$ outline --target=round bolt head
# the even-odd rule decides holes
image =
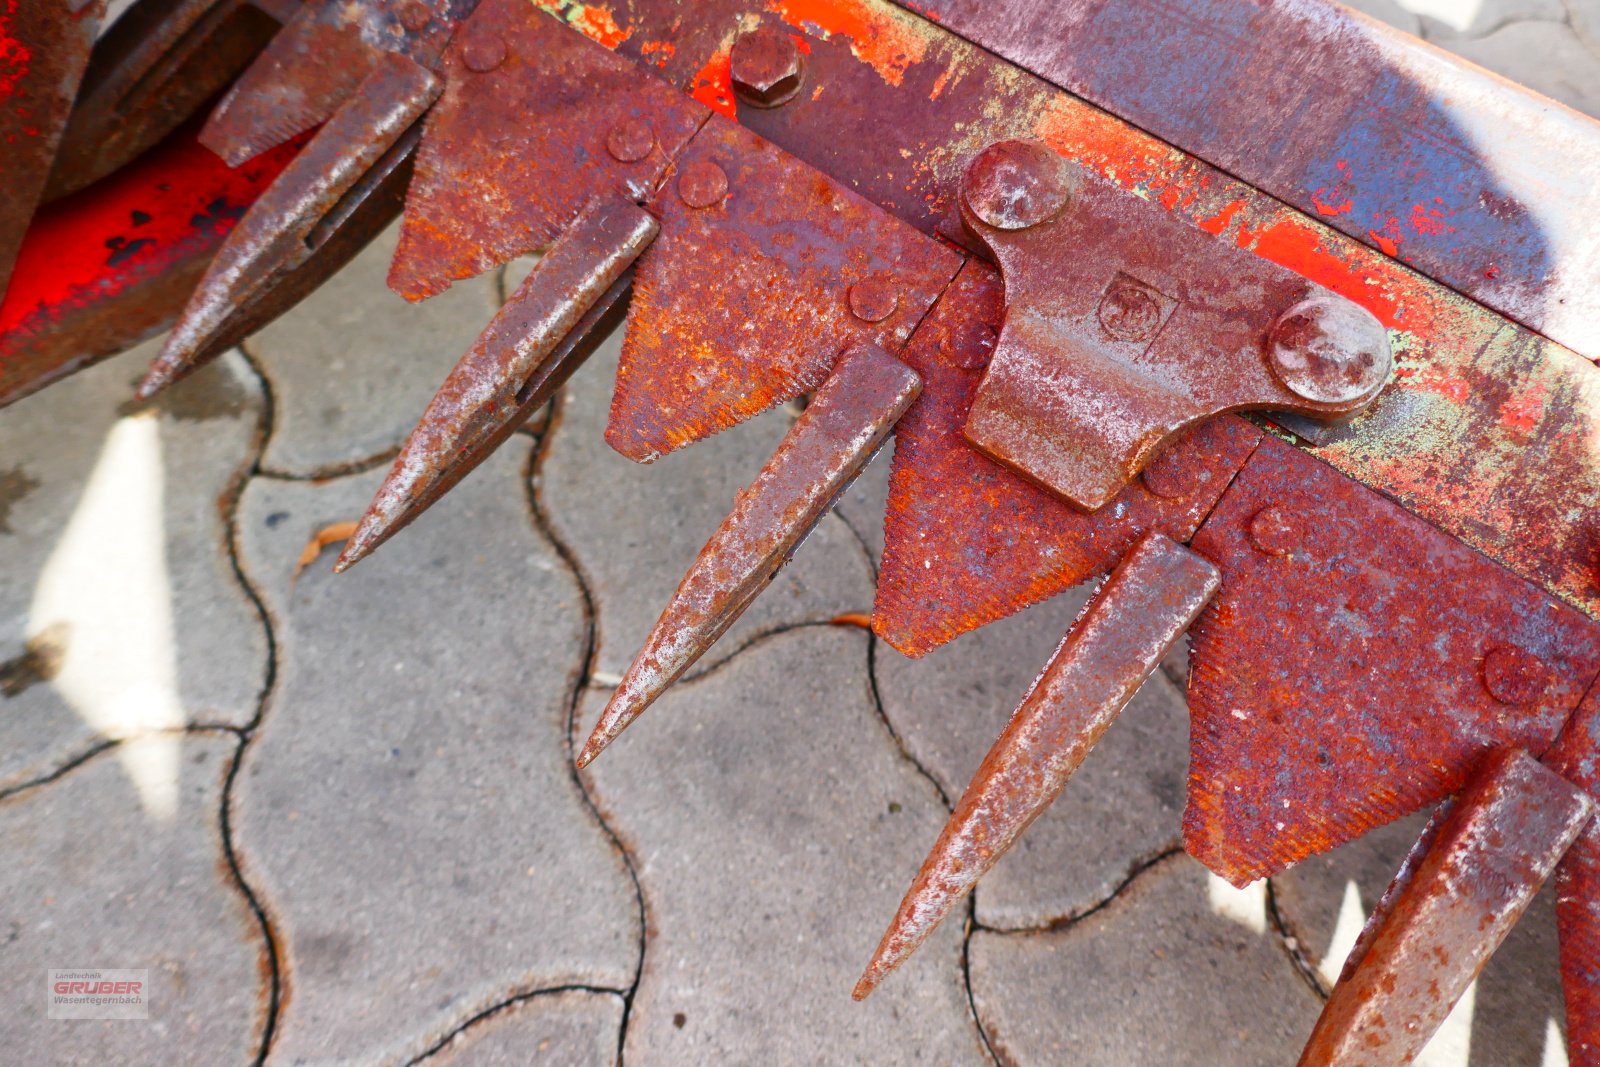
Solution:
[[[946,353],[955,365],[965,370],[978,370],[987,366],[991,359],[997,342],[996,330],[987,323],[975,320],[968,320],[957,328],[946,341]]]
[[[621,162],[638,162],[649,156],[655,145],[655,139],[650,123],[642,118],[631,117],[619,121],[608,133],[606,144],[609,155]]]
[[[1316,295],[1300,302],[1279,317],[1270,331],[1269,360],[1274,374],[1288,390],[1304,400],[1320,403],[1346,405],[1374,397],[1387,381],[1394,362],[1386,329],[1370,312],[1347,300],[1329,295]]]
[[[1490,649],[1485,656],[1482,666],[1482,680],[1486,690],[1498,702],[1509,706],[1527,705],[1535,702],[1544,694],[1550,682],[1549,671],[1537,657],[1515,646],[1501,645]]]
[[[507,52],[505,42],[499,35],[488,33],[477,33],[465,40],[462,45],[461,56],[463,64],[471,71],[477,73],[486,73],[495,69],[505,60]]]
[[[1264,554],[1274,556],[1286,556],[1301,544],[1303,533],[1298,517],[1278,507],[1269,505],[1256,513],[1249,522],[1248,535],[1253,546]]]
[[[879,272],[868,275],[852,285],[848,292],[848,304],[853,314],[862,320],[871,323],[880,322],[892,315],[898,306],[899,296],[897,287],[892,277],[886,273]]]
[[[432,13],[427,4],[421,0],[409,0],[400,6],[398,14],[398,20],[404,29],[414,33],[419,32],[428,26],[432,19]]]
[[[1010,140],[991,144],[973,159],[962,180],[961,193],[965,206],[984,224],[1002,230],[1020,230],[1042,223],[1055,216],[1068,203],[1072,190],[1072,176],[1067,161],[1041,142],[1032,140]]]
[[[800,51],[790,34],[775,26],[762,26],[737,38],[732,47],[730,57],[730,75],[733,87],[741,101],[758,108],[773,108],[786,102],[797,94],[803,82],[803,61]]]
[[[1097,317],[1104,331],[1113,339],[1134,343],[1148,341],[1158,331],[1162,321],[1162,308],[1159,300],[1149,291],[1139,286],[1130,284],[1119,284],[1113,286],[1103,297],[1097,309]]]
[[[689,206],[695,208],[706,208],[722,203],[728,192],[728,179],[724,170],[713,162],[702,160],[689,163],[680,172],[678,183],[679,196]]]
[[[1187,496],[1195,487],[1197,469],[1193,463],[1185,461],[1177,449],[1168,447],[1156,456],[1144,469],[1141,477],[1146,489],[1155,496],[1163,499],[1174,500]]]

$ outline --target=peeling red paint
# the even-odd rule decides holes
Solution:
[[[907,67],[921,61],[926,53],[929,38],[909,21],[887,10],[875,9],[847,0],[771,0],[768,8],[797,29],[829,37],[837,35],[850,41],[852,53],[872,67],[886,83],[896,87],[901,84]]]

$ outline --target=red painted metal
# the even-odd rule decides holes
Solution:
[[[453,483],[489,454],[488,442],[501,440],[524,419],[536,396],[541,404],[578,364],[558,357],[577,352],[587,355],[593,346],[580,346],[573,332],[581,325],[595,324],[590,311],[616,286],[657,232],[655,219],[626,200],[602,200],[573,223],[499,311],[469,351],[452,370],[405,444],[334,567],[339,572],[354,564],[410,522],[442,494],[441,483],[448,479]]]
[[[486,0],[463,25],[461,34],[442,59],[445,93],[428,118],[399,245],[389,275],[390,286],[411,301],[436,294],[452,283],[548,245],[593,197],[610,194],[640,202],[654,191],[669,163],[704,121],[707,111],[642,70],[575,34],[524,0]],[[611,139],[631,131],[641,138],[637,146]],[[480,54],[493,43],[493,65]]]
[[[891,970],[907,959],[964,896],[1056,798],[1113,721],[1215,593],[1223,577],[1210,561],[1158,533],[1147,534],[1124,558],[1079,616],[981,764],[912,884],[852,995],[859,1000],[867,996]]]
[[[960,257],[763,140],[715,115],[687,147],[649,208],[661,219],[662,234],[640,262],[606,438],[623,455],[646,462],[818,387],[840,351],[865,341],[896,353],[960,266]],[[851,290],[864,282],[893,291],[892,309],[880,295],[877,309],[852,308]]]
[[[138,160],[103,181],[39,211],[19,251],[14,279],[0,305],[0,406],[158,333],[174,321],[214,253],[248,207],[294,157],[300,143],[294,141],[233,170],[196,142],[193,123]]]
[[[699,659],[773,579],[805,538],[875,453],[922,386],[915,372],[874,345],[860,343],[846,351],[750,487],[738,494],[734,508],[701,551],[613,694],[576,761],[580,769],[588,764],[682,674]]]
[[[1505,315],[1591,357],[1600,356],[1600,296],[1589,281],[1600,272],[1600,244],[1593,240],[1592,220],[1600,214],[1600,124],[1364,16],[1323,0],[1066,0],[913,0],[905,5],[996,53]]]
[[[1341,1067],[1357,1063],[1374,1067],[1400,1067],[1416,1057],[1523,912],[1568,847],[1590,820],[1596,804],[1579,788],[1517,748],[1494,755],[1438,827],[1436,838],[1406,883],[1397,892],[1364,954],[1333,990],[1298,1064],[1302,1067]]]
[[[87,64],[105,0],[82,5],[65,0],[0,0],[0,143],[3,159],[4,196],[0,196],[0,297],[4,296],[22,240],[42,193],[80,80]]]
[[[1225,572],[1224,589],[1191,634],[1191,770],[1184,830],[1187,851],[1240,886],[1456,792],[1487,751],[1506,745],[1543,753],[1600,669],[1600,625],[1510,574],[1415,516],[1288,445],[1265,438],[1191,544]]]
[[[902,357],[925,380],[922,395],[898,425],[872,625],[875,632],[902,653],[917,657],[964,633],[1106,573],[1148,531],[1159,531],[1180,542],[1189,540],[1255,447],[1261,432],[1240,418],[1229,416],[1205,422],[1176,441],[1108,505],[1089,515],[979,455],[961,437],[968,409],[993,346],[1001,315],[1000,277],[986,263],[970,260],[913,336]]]
[[[1556,867],[1556,894],[1562,982],[1565,995],[1569,1060],[1572,1067],[1597,1067],[1600,1063],[1600,819],[1591,821]],[[1596,681],[1552,750],[1546,754],[1544,763],[1600,801],[1600,681]]]

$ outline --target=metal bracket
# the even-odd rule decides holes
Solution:
[[[1102,507],[1185,427],[1225,412],[1265,409],[1296,412],[1319,420],[1343,419],[1369,405],[1389,378],[1393,360],[1386,330],[1366,309],[1280,266],[1192,226],[1155,205],[1116,188],[1037,141],[1002,141],[978,154],[962,179],[961,210],[964,224],[993,254],[1004,279],[1006,310],[996,349],[970,410],[964,434],[974,447],[1088,511]]]

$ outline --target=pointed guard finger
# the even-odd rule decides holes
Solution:
[[[656,234],[659,226],[647,212],[626,200],[611,198],[595,202],[557,241],[452,370],[403,447],[334,568],[340,572],[361,559],[412,520],[443,493],[443,482],[455,483],[523,420],[536,401],[549,396],[553,357],[579,350],[574,332],[621,279]],[[559,367],[568,375],[577,363],[560,359]]]
[[[739,494],[734,508],[701,551],[621,681],[576,761],[580,768],[586,766],[680,676],[734,623],[742,612],[772,580],[805,537],[874,454],[920,390],[921,380],[910,368],[874,345],[862,344],[845,353],[750,487]]]
[[[401,55],[385,52],[353,98],[333,116],[248,211],[222,245],[159,356],[138,389],[137,396],[145,400],[198,366],[209,342],[231,314],[288,271],[304,262],[316,247],[357,206],[346,196],[376,169],[391,168],[414,144],[414,137],[404,137],[439,93],[438,81],[427,70]]]
[[[1221,575],[1210,561],[1159,533],[1149,533],[1128,553],[1083,611],[983,761],[912,884],[852,995],[863,1000],[890,971],[909,957],[953,907],[1013,844],[1028,825],[1056,798],[1104,732],[1217,590]]]

